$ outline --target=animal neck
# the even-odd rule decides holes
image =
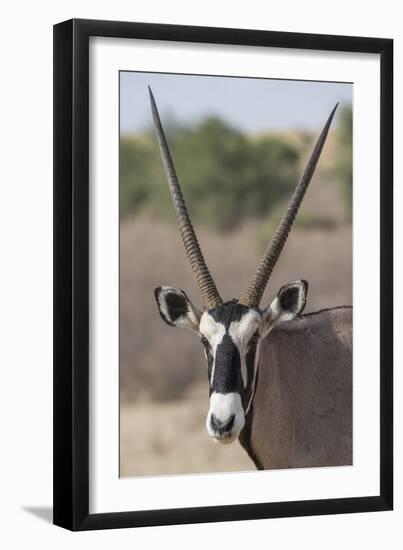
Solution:
[[[262,343],[259,356],[254,397],[245,419],[245,425],[239,437],[240,443],[258,469],[267,469],[348,465],[352,462],[352,307],[339,307],[310,314],[285,324],[272,332]]]
[[[258,386],[259,380],[260,356],[257,363],[255,380],[251,398],[247,409],[245,413],[245,424],[239,436],[239,442],[255,465],[258,470],[262,470],[264,469],[263,465],[260,461],[258,456],[252,445],[252,429],[254,414],[254,401],[256,394]]]

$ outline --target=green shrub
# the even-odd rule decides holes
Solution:
[[[286,196],[297,182],[298,149],[280,137],[267,136],[251,139],[218,118],[207,118],[194,128],[183,128],[170,125],[167,132],[169,144],[188,207],[195,222],[220,231],[231,230],[248,218],[265,216]],[[120,148],[120,202],[122,218],[135,215],[146,210],[156,217],[174,220],[174,214],[155,135],[151,132],[143,135],[122,138]]]

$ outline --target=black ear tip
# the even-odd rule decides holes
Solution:
[[[162,287],[161,286],[154,288],[154,295],[157,300],[158,300]]]
[[[307,293],[309,286],[308,282],[305,280],[301,280],[301,282],[304,288],[305,293]]]

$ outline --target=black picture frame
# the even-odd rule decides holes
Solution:
[[[391,510],[393,504],[393,264],[393,39],[321,35],[222,28],[214,28],[91,20],[70,20],[54,26],[54,523],[70,530],[83,530],[223,521]],[[369,497],[218,506],[93,514],[89,512],[89,210],[89,41],[92,36],[303,49],[380,54],[381,63],[380,172],[381,243],[380,388],[380,493]]]

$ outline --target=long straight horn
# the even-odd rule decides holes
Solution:
[[[258,307],[273,269],[274,268],[286,241],[306,191],[313,175],[327,136],[332,120],[338,105],[337,103],[329,117],[317,141],[302,177],[294,192],[287,208],[257,268],[256,272],[249,285],[239,302],[250,307]]]
[[[153,119],[159,146],[175,210],[176,216],[184,246],[198,285],[200,290],[204,309],[212,309],[223,302],[218,292],[215,284],[203,257],[196,235],[191,222],[177,177],[173,162],[162,126],[153,94],[149,86],[149,92]]]

